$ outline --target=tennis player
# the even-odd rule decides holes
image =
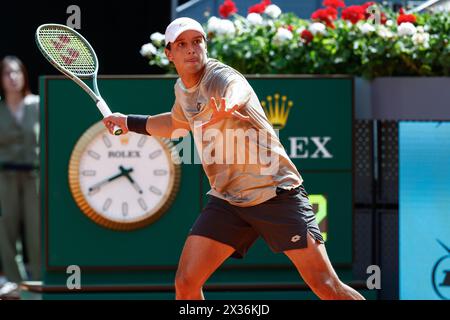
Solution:
[[[154,115],[125,115],[116,113],[102,120],[111,134],[115,124],[125,132],[131,131],[143,134],[171,138],[185,136],[192,130],[197,149],[201,155],[202,164],[210,183],[209,200],[194,224],[183,248],[175,279],[176,299],[204,299],[202,287],[215,270],[229,257],[242,258],[260,235],[274,252],[283,252],[293,263],[304,280],[320,299],[365,299],[357,291],[340,281],[328,258],[322,237],[301,176],[285,151],[261,106],[258,98],[247,80],[236,70],[218,61],[207,57],[206,33],[198,22],[189,18],[177,18],[165,30],[166,55],[169,61],[174,64],[179,77],[175,85],[175,102],[170,112]],[[245,135],[245,142],[238,145],[238,151],[230,147],[234,138],[238,139]]]

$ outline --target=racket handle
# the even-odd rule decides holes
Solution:
[[[112,113],[110,109],[104,100],[100,98],[97,102],[96,105],[99,110],[103,116],[104,117],[110,116]]]
[[[112,114],[111,110],[103,99],[99,99],[99,100],[96,104],[97,107],[104,117],[106,117]],[[115,125],[113,129],[113,133],[117,136],[122,134],[123,132],[123,131],[119,126]]]

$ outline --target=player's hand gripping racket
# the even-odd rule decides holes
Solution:
[[[91,98],[95,101],[97,107],[104,117],[111,115],[111,111],[99,92],[97,83],[98,61],[96,54],[87,40],[76,31],[64,25],[54,24],[45,24],[38,27],[36,34],[36,43],[42,53],[48,61],[60,71],[75,82],[88,93]],[[93,90],[80,79],[81,78],[92,79],[93,86]],[[113,131],[116,136],[122,134],[122,129],[115,125]]]

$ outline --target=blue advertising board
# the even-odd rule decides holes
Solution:
[[[450,122],[400,122],[399,127],[399,227],[399,282],[399,291],[400,299],[422,299],[431,300],[450,299]]]

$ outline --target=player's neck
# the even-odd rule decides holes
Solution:
[[[198,84],[202,77],[205,70],[205,67],[203,67],[199,72],[195,73],[184,73],[180,74],[180,78],[184,85],[186,89],[189,89],[196,86]]]

